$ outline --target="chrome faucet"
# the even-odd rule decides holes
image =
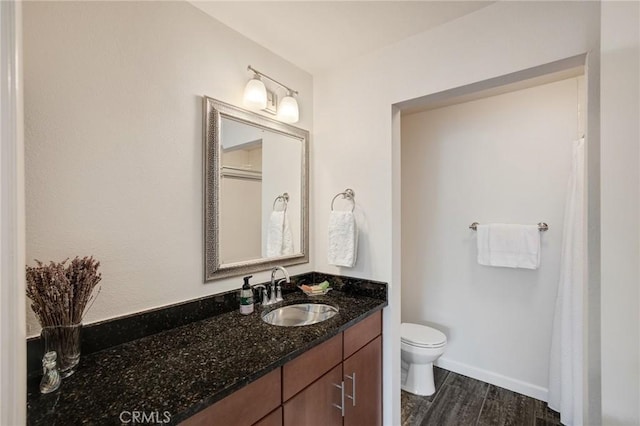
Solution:
[[[271,275],[270,294],[270,298],[268,304],[273,304],[283,300],[281,292],[281,285],[282,281],[286,281],[286,283],[290,283],[290,278],[288,273],[285,267],[277,266],[272,269]],[[284,278],[277,281],[275,281],[275,277],[278,270],[280,270],[283,272]]]

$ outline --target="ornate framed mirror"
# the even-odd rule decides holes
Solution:
[[[269,269],[277,265],[291,265],[309,262],[309,193],[308,156],[309,132],[301,129],[205,96],[203,105],[204,115],[204,280],[207,281]]]

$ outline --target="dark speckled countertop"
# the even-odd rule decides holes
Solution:
[[[280,327],[267,324],[261,320],[262,309],[258,304],[253,314],[244,317],[236,310],[169,330],[84,356],[76,373],[64,380],[59,390],[51,394],[40,395],[37,381],[33,378],[28,385],[28,425],[122,424],[120,417],[122,411],[156,413],[158,420],[163,421],[165,412],[169,412],[171,424],[175,424],[189,417],[322,342],[339,333],[387,305],[385,300],[333,291],[326,296],[309,297],[299,292],[285,295],[285,301],[274,307],[306,301],[329,303],[339,308],[339,314],[319,324],[299,327]]]

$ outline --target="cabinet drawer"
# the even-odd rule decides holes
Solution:
[[[283,366],[282,380],[283,384],[283,401],[286,401],[338,364],[342,361],[342,333],[311,349]]]
[[[228,425],[252,425],[278,407],[281,403],[281,369],[278,368],[244,387],[181,423],[183,426]]]
[[[343,358],[346,359],[376,337],[382,333],[382,312],[378,311],[365,319],[344,331],[344,351]]]

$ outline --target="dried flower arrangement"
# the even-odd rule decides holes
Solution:
[[[26,266],[26,294],[32,301],[31,306],[42,327],[41,337],[44,341],[45,353],[52,351],[56,352],[61,377],[67,377],[74,372],[80,358],[80,336],[81,324],[89,302],[94,301],[100,291],[93,295],[93,290],[101,279],[101,274],[97,272],[100,263],[91,257],[80,258],[76,256],[69,264],[67,259],[59,263],[51,262],[47,265],[36,259],[37,266],[33,267]]]
[[[26,294],[32,301],[31,307],[36,315],[42,327],[80,324],[83,318],[87,304],[96,298],[99,293],[92,295],[94,289],[101,279],[101,274],[97,272],[100,262],[91,257],[80,258],[76,257],[69,264],[67,259],[59,263],[51,262],[47,265],[36,259],[37,266],[33,267],[26,266]]]

